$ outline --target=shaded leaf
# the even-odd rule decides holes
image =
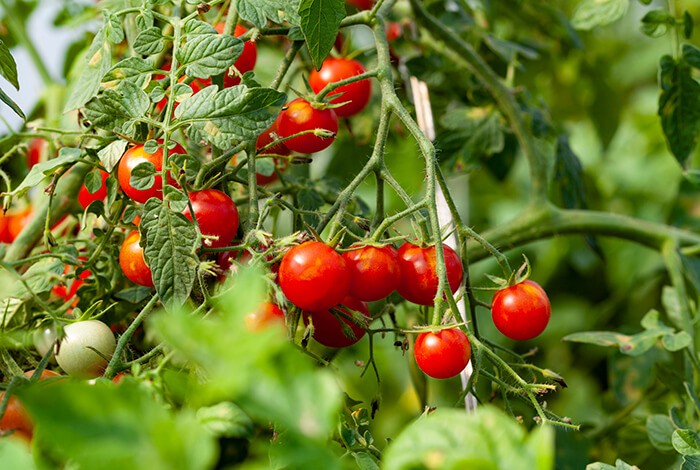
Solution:
[[[67,112],[81,107],[99,92],[103,76],[111,69],[111,47],[109,42],[106,37],[105,30],[106,26],[103,26],[96,34],[91,45],[86,54],[83,67],[79,76],[75,82],[70,96],[63,111]]]
[[[59,151],[58,157],[47,161],[38,163],[32,167],[29,173],[16,189],[12,193],[15,197],[20,197],[26,193],[29,189],[38,185],[48,176],[52,174],[58,169],[64,166],[69,166],[77,161],[81,158],[82,154],[81,150],[77,148],[62,147]]]
[[[609,24],[618,20],[626,13],[629,5],[629,0],[582,0],[578,5],[574,12],[571,22],[576,29],[585,30],[589,30],[595,27]]]
[[[150,27],[140,32],[134,41],[133,47],[136,52],[143,55],[152,55],[157,54],[163,51],[165,47],[165,40],[159,27]]]
[[[682,429],[673,431],[672,440],[673,448],[682,455],[687,456],[696,456],[700,455],[700,437],[697,432],[690,429]]]
[[[24,120],[26,120],[26,117],[20,107],[0,88],[0,100],[12,109],[14,113]]]
[[[652,445],[660,451],[668,452],[673,450],[672,440],[672,436],[676,428],[671,420],[668,416],[656,414],[647,417],[646,424],[647,434]]]
[[[299,16],[297,12],[299,7],[300,0],[235,0],[236,8],[241,18],[251,23],[259,28],[266,26],[267,20],[280,24],[286,21],[293,25],[299,25]]]
[[[305,38],[312,62],[316,70],[320,69],[324,60],[333,47],[335,40],[337,36],[340,24],[346,13],[344,0],[301,0],[299,5],[300,27]]]
[[[134,120],[144,116],[150,103],[148,96],[139,86],[129,81],[123,80],[116,88],[106,90],[99,96],[87,103],[84,116],[96,126],[111,131],[121,132],[128,135],[134,135],[135,130],[131,128]]]
[[[16,63],[9,49],[0,38],[0,76],[4,77],[14,88],[19,90],[19,86]]]

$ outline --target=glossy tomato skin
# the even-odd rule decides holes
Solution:
[[[259,150],[270,144],[275,140],[272,134],[278,134],[277,123],[279,116],[268,129],[259,135],[256,141],[256,149]],[[267,149],[257,156],[274,155],[289,156],[291,152],[282,142]],[[264,175],[260,173],[256,173],[256,180],[258,185],[264,185],[274,182],[278,177],[276,171],[270,175]],[[287,166],[286,160],[276,158],[274,159],[275,165],[279,171],[284,171]]]
[[[85,184],[82,185],[78,195],[78,200],[83,209],[87,208],[92,202],[97,201],[104,200],[107,195],[107,188],[106,181],[110,174],[102,170],[98,169],[102,180],[102,184],[98,190],[94,193],[90,193]]]
[[[0,431],[5,432],[13,432],[28,441],[32,439],[34,427],[30,417],[19,400],[15,396],[11,396],[8,401],[8,404],[4,414],[0,420]],[[58,377],[59,373],[44,369],[41,374],[39,380],[44,380],[53,377]],[[27,378],[31,378],[35,370],[31,370],[24,373]],[[0,394],[0,402],[4,397],[4,392]]]
[[[367,302],[380,300],[385,298],[398,288],[400,280],[400,270],[397,250],[391,244],[380,247],[366,246],[344,252],[342,255],[346,262],[350,275],[350,297]]]
[[[243,74],[254,69],[257,59],[257,46],[251,41],[245,41],[242,52],[233,64],[236,69],[242,74]],[[230,76],[227,72],[224,76],[224,87],[227,88],[236,85],[240,83],[240,78],[237,76]],[[247,29],[241,25],[236,25],[233,36],[237,37],[241,36],[247,32]],[[214,28],[222,35],[226,23],[218,23]]]
[[[0,210],[0,242],[7,243],[12,243],[17,237],[25,226],[30,220],[33,213],[31,206],[26,208],[4,214],[4,216]]]
[[[106,359],[111,357],[116,347],[116,340],[108,325],[98,320],[87,320],[68,324],[64,328],[65,337],[61,341],[56,351],[56,360],[58,364],[67,374],[77,378],[94,378],[102,375],[108,363]],[[102,356],[95,352],[100,351]]]
[[[319,71],[313,70],[309,77],[309,84],[314,92],[318,93],[329,84],[337,82],[366,72],[365,68],[358,60],[343,58],[327,58]],[[348,102],[334,110],[338,117],[348,117],[360,113],[367,105],[371,96],[371,82],[368,78],[339,87],[328,96],[340,95],[330,101],[334,104]]]
[[[491,307],[493,320],[496,327],[503,335],[513,340],[522,341],[533,339],[544,331],[549,321],[551,313],[551,305],[546,293],[539,284],[529,279],[497,291],[493,297]]]
[[[300,308],[307,311],[317,311],[326,310],[339,304],[347,295],[349,291],[349,273],[345,262],[342,257],[329,246],[317,240],[303,243],[292,248],[283,257],[278,273],[281,289],[289,301]]]
[[[470,344],[465,333],[460,328],[442,329],[437,332],[428,332],[419,334],[414,345],[414,357],[419,368],[427,375],[434,378],[445,379],[458,375],[468,364],[471,354]]]
[[[118,171],[118,179],[120,186],[125,193],[133,200],[140,203],[145,203],[151,196],[162,200],[162,178],[160,174],[163,167],[163,150],[161,145],[152,155],[146,152],[143,145],[137,145],[126,151],[119,162]],[[156,172],[154,184],[149,188],[144,190],[140,190],[133,187],[130,182],[132,172],[134,168],[140,164],[148,161],[154,165]],[[173,148],[169,150],[168,155],[177,154],[185,154],[186,152],[182,146],[176,144]],[[176,182],[169,174],[166,182],[170,185],[177,186]],[[159,146],[164,142],[158,139]]]
[[[402,297],[411,302],[421,305],[432,306],[437,293],[438,283],[438,277],[436,267],[436,246],[422,247],[406,242],[398,249],[399,264],[401,275],[399,286],[397,290]],[[449,287],[453,293],[459,288],[463,274],[463,268],[459,257],[454,250],[447,245],[443,245]]]
[[[147,265],[144,258],[143,249],[140,245],[140,234],[136,229],[127,235],[120,249],[119,263],[124,274],[128,279],[137,284],[148,287],[154,287],[151,270]]]
[[[346,3],[354,7],[359,10],[369,10],[373,7],[374,1],[372,0],[346,0]]]
[[[35,165],[41,161],[41,157],[45,150],[47,146],[46,140],[39,138],[33,138],[29,143],[27,154],[27,167],[30,169]]]
[[[316,109],[307,101],[302,98],[297,98],[286,105],[279,116],[277,124],[279,137],[285,138],[303,131],[318,129],[324,129],[335,134],[338,130],[337,114],[331,109]],[[295,137],[284,142],[285,146],[290,150],[302,153],[314,153],[325,149],[333,143],[334,138],[323,138],[310,133]]]
[[[193,212],[201,233],[206,236],[216,237],[218,238],[204,238],[203,243],[205,247],[216,248],[228,246],[235,236],[239,225],[239,214],[235,204],[228,195],[221,191],[214,189],[206,189],[199,191],[194,191],[189,194]],[[188,219],[192,221],[192,213],[187,206],[183,212]]]
[[[366,333],[365,329],[361,326],[353,321],[344,317],[340,320],[328,310],[316,311],[306,315],[304,320],[307,324],[309,314],[314,327],[313,338],[319,343],[325,346],[333,348],[343,348],[348,347],[358,342]],[[336,308],[348,315],[352,316],[348,309],[361,313],[369,322],[370,314],[367,305],[363,302],[348,296]],[[353,332],[354,338],[346,335],[341,324],[342,320]]]

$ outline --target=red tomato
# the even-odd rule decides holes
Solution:
[[[270,302],[263,302],[255,313],[248,314],[245,318],[245,323],[249,330],[254,331],[260,331],[264,329],[275,325],[284,327],[285,323],[285,318],[283,310],[275,304]]]
[[[221,191],[214,189],[206,189],[199,191],[194,191],[189,194],[193,212],[201,233],[206,236],[217,237],[215,238],[204,238],[203,245],[210,248],[217,248],[228,246],[235,236],[239,226],[239,214],[236,206],[229,196]],[[192,221],[192,214],[187,206],[183,212],[188,219]]]
[[[352,6],[359,10],[369,10],[373,7],[374,1],[372,0],[346,0],[347,4]]]
[[[387,41],[391,43],[400,37],[403,33],[403,28],[400,22],[387,22],[386,27],[386,35]]]
[[[458,375],[468,364],[471,353],[470,345],[466,335],[460,328],[442,329],[436,333],[428,332],[419,334],[414,345],[414,356],[417,364],[423,372],[433,378],[446,379]]]
[[[316,129],[325,129],[335,134],[338,130],[337,114],[331,109],[318,109],[314,107],[307,101],[301,98],[297,98],[286,105],[279,117],[277,123],[279,136],[285,138],[301,132]],[[295,137],[283,143],[290,150],[302,153],[312,153],[320,151],[330,146],[335,138],[324,138],[310,133]]]
[[[236,69],[242,74],[253,70],[255,66],[257,58],[257,49],[255,43],[251,41],[245,41],[242,53],[240,55],[233,64]],[[227,88],[236,85],[240,83],[240,78],[237,76],[230,76],[227,72],[224,76],[224,87]],[[237,37],[241,36],[247,32],[247,28],[237,24],[234,31],[234,36]],[[224,31],[225,23],[218,23],[215,27],[220,34]]]
[[[422,247],[406,242],[398,250],[399,263],[401,274],[400,282],[397,290],[399,294],[407,300],[420,305],[433,306],[438,286],[438,277],[436,267],[436,246]],[[443,245],[449,287],[453,293],[459,288],[463,274],[463,268],[459,257],[454,250],[446,245]]]
[[[314,92],[318,93],[329,84],[337,82],[366,72],[365,68],[358,60],[343,58],[329,58],[324,61],[320,70],[313,70],[309,77],[309,84]],[[334,110],[338,117],[348,117],[357,114],[367,106],[371,96],[371,82],[368,78],[339,87],[327,96],[331,97],[339,95],[330,102],[334,104],[348,102]]]
[[[329,246],[324,243],[316,241],[309,241],[296,246],[289,250],[283,258],[278,272],[281,289],[289,301],[303,310],[312,311],[326,310],[339,304],[347,295],[349,291],[349,273],[345,262],[341,256]]]
[[[124,274],[128,279],[137,284],[148,287],[154,287],[151,270],[147,265],[144,258],[143,249],[140,245],[140,234],[136,229],[127,235],[120,249],[119,263]]]
[[[146,152],[143,145],[137,145],[126,151],[119,162],[118,171],[118,180],[121,188],[131,199],[137,202],[144,203],[151,197],[162,199],[162,178],[160,174],[163,166],[163,157],[162,140],[157,140],[160,146],[152,155]],[[145,162],[149,162],[153,164],[156,172],[154,184],[150,188],[143,190],[135,189],[131,184],[130,180],[133,169],[140,164]],[[185,154],[186,152],[182,146],[176,144],[173,149],[168,151],[168,155],[180,153]],[[167,184],[177,186],[176,181],[168,174]]]
[[[398,287],[400,279],[400,271],[397,251],[391,244],[380,247],[366,246],[342,253],[350,274],[350,296],[363,301],[376,301],[387,297]]]
[[[313,337],[316,341],[325,346],[335,348],[342,348],[350,346],[358,342],[366,333],[365,329],[361,326],[353,321],[341,316],[342,321],[350,328],[354,335],[354,338],[346,335],[341,324],[341,320],[328,310],[323,310],[305,314],[304,321],[307,324],[309,314],[314,327]],[[336,308],[348,315],[352,316],[348,309],[361,313],[369,322],[370,316],[368,308],[365,303],[348,296]]]
[[[84,284],[83,280],[89,278],[92,273],[88,270],[83,270],[78,276],[78,277],[64,283],[55,285],[52,289],[52,293],[66,301],[72,299],[76,294],[79,288]],[[72,269],[67,265],[64,270],[64,275],[69,273]],[[76,297],[74,304],[76,304],[78,299]]]
[[[211,81],[208,79],[193,79],[189,84],[193,95],[197,93],[211,84]],[[167,100],[168,92],[166,88],[166,96],[160,101],[156,105],[156,110],[158,113],[162,112],[165,108],[167,104]],[[156,80],[161,80],[167,76],[163,74],[154,74],[153,79]],[[165,72],[170,71],[171,65],[170,63],[166,63],[162,68]],[[178,79],[178,83],[184,82],[188,77],[183,76]],[[174,105],[173,110],[177,107],[179,103],[175,102]]]
[[[7,243],[12,243],[17,237],[25,226],[31,219],[33,212],[31,207],[26,207],[26,208],[13,212],[9,212],[4,215],[4,229],[0,235],[0,241]]]
[[[98,170],[102,179],[102,184],[98,190],[94,193],[90,193],[84,183],[79,191],[78,198],[79,202],[84,209],[88,207],[92,202],[97,201],[104,200],[107,195],[107,190],[106,181],[109,175],[108,173],[102,170],[98,169]]]
[[[531,280],[521,282],[497,291],[492,300],[491,308],[493,321],[498,330],[507,337],[514,340],[522,341],[534,338],[543,332],[549,322],[551,311],[551,305],[546,293],[537,283]]]
[[[6,432],[11,431],[24,438],[29,441],[32,439],[34,426],[28,414],[20,402],[15,396],[11,396],[4,414],[0,420],[0,431]],[[41,374],[39,380],[43,380],[52,377],[58,377],[59,373],[44,369]],[[34,370],[25,372],[25,376],[29,378],[33,375]],[[0,393],[0,401],[2,401],[5,392]]]
[[[259,150],[275,140],[271,134],[278,134],[277,123],[276,119],[270,127],[258,136],[256,143],[256,149]],[[279,143],[269,148],[257,156],[274,155],[288,156],[291,152],[283,143]],[[258,185],[263,185],[271,183],[277,179],[277,173],[275,172],[268,176],[257,173],[256,180]],[[281,172],[288,166],[286,160],[279,159],[275,158],[274,161],[276,166]]]
[[[29,143],[27,154],[27,165],[30,170],[31,168],[42,160],[41,156],[44,152],[48,142],[41,138],[33,138]]]

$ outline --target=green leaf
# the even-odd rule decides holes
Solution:
[[[259,28],[265,27],[268,19],[274,23],[281,24],[286,21],[292,25],[299,25],[299,16],[297,12],[299,7],[300,0],[235,0],[236,8],[241,18],[251,23]]]
[[[689,39],[692,37],[694,29],[694,22],[693,18],[689,12],[685,11],[683,15],[683,32],[685,39]]]
[[[267,109],[273,106],[279,106],[284,102],[285,96],[278,91],[266,88],[250,88],[240,85],[218,91],[216,86],[207,87],[181,103],[175,111],[176,118],[185,121],[189,121],[200,137],[220,148],[228,148],[233,141],[254,139],[271,124],[276,116]]]
[[[94,38],[92,43],[86,54],[83,67],[79,76],[75,81],[73,89],[63,112],[67,112],[81,107],[99,92],[103,76],[111,69],[111,47],[109,42],[106,37],[105,29],[107,26],[103,25]]]
[[[129,81],[142,88],[150,81],[152,73],[155,69],[152,62],[148,59],[144,59],[139,57],[130,57],[115,64],[104,77],[103,81],[107,87],[111,88],[119,84],[120,81],[125,80]]]
[[[20,197],[26,193],[29,189],[38,185],[48,176],[52,174],[58,169],[64,166],[69,166],[77,161],[81,158],[82,154],[81,150],[77,148],[62,147],[59,151],[58,157],[35,165],[31,169],[29,173],[16,189],[12,193],[15,197]]]
[[[137,304],[143,301],[148,298],[152,295],[152,289],[148,287],[138,286],[122,290],[116,293],[115,296],[117,299],[124,300],[133,304]]]
[[[660,80],[661,94],[659,100],[658,114],[661,118],[662,128],[670,150],[680,164],[684,167],[697,143],[697,136],[700,129],[700,85],[693,79],[689,65],[685,61],[677,62],[671,57],[667,55],[661,58],[660,65]]]
[[[138,53],[144,55],[152,55],[157,54],[163,51],[165,47],[165,40],[159,27],[150,27],[140,32],[134,41],[134,50]]]
[[[336,38],[338,33],[340,24],[346,13],[344,0],[301,0],[299,6],[300,26],[303,34],[306,40],[307,46],[314,66],[318,71],[321,67],[323,62],[333,47]]]
[[[679,330],[686,331],[692,331],[692,325],[685,320],[683,315],[677,290],[670,286],[664,286],[662,290],[662,304],[668,317]]]
[[[680,468],[680,470],[700,470],[700,457],[694,455],[692,456],[683,456],[683,463]]]
[[[26,120],[26,117],[19,106],[0,88],[0,101],[4,102],[7,106],[11,108],[16,114],[24,120]]]
[[[89,193],[92,194],[96,193],[102,186],[102,177],[100,172],[96,170],[92,170],[85,175],[84,184]]]
[[[235,404],[231,402],[223,402],[212,406],[199,408],[196,415],[199,422],[211,433],[217,437],[251,438],[254,433],[254,428],[252,420]]]
[[[130,184],[137,190],[145,190],[149,189],[154,185],[156,173],[155,166],[152,162],[147,161],[138,164],[132,171],[130,177]]]
[[[379,467],[375,460],[369,453],[365,452],[357,452],[352,454],[359,470],[379,470]]]
[[[184,469],[191,470],[212,468],[215,462],[216,450],[214,439],[203,430],[191,412],[183,410],[176,413],[166,408],[152,396],[152,391],[133,380],[125,380],[117,386],[108,381],[99,381],[92,383],[65,379],[48,384],[40,382],[18,390],[18,394],[37,426],[37,436],[40,442],[58,456],[71,460],[82,468],[120,469],[129,468],[138,469],[155,468]]]
[[[681,331],[677,333],[664,335],[662,338],[662,343],[664,348],[669,351],[673,352],[678,351],[687,347],[692,343],[692,338],[686,331]]]
[[[405,428],[388,447],[384,454],[383,470],[430,469],[452,470],[467,469],[549,470],[554,467],[554,434],[552,429],[548,427],[539,428],[527,435],[524,428],[496,408],[488,405],[477,408],[475,413],[467,414],[462,410],[444,408],[423,416]]]
[[[186,65],[185,74],[189,77],[206,78],[226,72],[243,50],[243,42],[231,35],[225,36],[219,34],[208,24],[195,20],[192,33],[185,35],[183,39],[185,43],[179,48],[176,56],[182,67]],[[199,26],[195,23],[204,23]]]
[[[112,142],[98,152],[98,156],[102,164],[108,172],[111,172],[118,163],[126,149],[127,141],[120,139]]]
[[[180,306],[187,300],[193,287],[198,261],[195,251],[198,245],[198,238],[194,225],[180,213],[174,212],[169,209],[159,200],[151,197],[146,203],[140,229],[145,245],[144,253],[146,261],[151,270],[154,284],[159,296],[167,308],[171,309]]]
[[[104,21],[104,25],[105,33],[107,38],[111,43],[116,44],[120,43],[124,41],[125,35],[123,28],[122,28],[120,19],[116,15],[110,11],[105,9],[102,13]]]
[[[99,96],[88,102],[85,108],[85,116],[93,125],[106,130],[120,132],[129,135],[134,135],[134,130],[130,129],[134,120],[144,116],[150,104],[148,96],[139,86],[129,81],[123,80],[116,88],[106,90]]]
[[[0,76],[4,77],[15,89],[19,90],[19,84],[16,63],[9,49],[0,38]]]
[[[571,22],[573,27],[580,30],[589,30],[599,26],[607,25],[620,19],[627,11],[629,4],[629,0],[582,0],[578,5],[575,11]]]
[[[696,456],[700,455],[700,437],[696,431],[689,429],[683,429],[673,431],[672,440],[673,448],[682,455],[687,456]]]
[[[617,459],[614,466],[610,465],[600,462],[593,463],[586,466],[586,470],[639,470],[639,468],[626,463],[623,460]]]
[[[43,259],[33,264],[22,274],[22,278],[32,293],[39,294],[49,292],[63,274],[64,264],[58,259],[51,258],[49,259]],[[31,298],[32,296],[23,283],[13,283],[11,288],[1,295],[0,298],[9,297],[27,300]]]
[[[0,440],[0,460],[5,468],[23,470],[34,470],[36,469],[30,448],[23,442],[18,439],[4,438]]]
[[[688,43],[684,43],[682,47],[682,55],[687,64],[696,69],[700,70],[700,49],[693,45]]]
[[[668,416],[656,414],[647,417],[646,424],[647,434],[652,445],[659,450],[664,452],[673,451],[672,436],[676,428],[671,420]]]
[[[641,29],[644,34],[651,37],[657,37],[661,36],[667,32],[669,27],[673,27],[675,24],[675,19],[667,10],[651,10],[645,14],[641,21],[642,23]]]

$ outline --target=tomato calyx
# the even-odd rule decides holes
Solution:
[[[523,282],[529,278],[531,273],[531,268],[529,260],[526,255],[523,254],[524,261],[523,262],[516,271],[511,272],[507,279],[506,279],[486,273],[486,277],[495,284],[494,290],[500,290]]]

